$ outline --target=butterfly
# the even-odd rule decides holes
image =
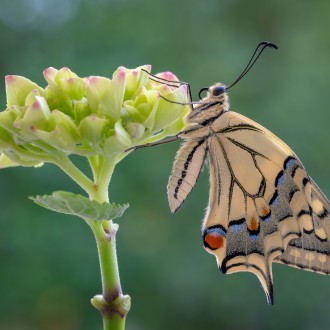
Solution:
[[[250,119],[238,113],[229,111],[228,90],[247,73],[265,48],[270,47],[277,48],[273,43],[263,42],[258,46],[249,63],[240,76],[228,88],[225,84],[217,83],[200,91],[207,91],[207,95],[194,105],[187,118],[190,127],[176,136],[185,141],[177,152],[167,189],[170,209],[173,213],[181,206],[195,185],[204,163],[208,157],[210,172],[210,192],[208,206],[202,226],[202,237],[204,248],[216,257],[219,269],[226,274],[245,271],[255,274],[259,279],[266,294],[268,303],[273,304],[273,286],[272,263],[276,262],[302,269],[328,275],[330,271],[330,203],[316,184],[310,177],[296,154],[281,140],[267,129]],[[261,46],[261,51],[255,56],[257,50]]]

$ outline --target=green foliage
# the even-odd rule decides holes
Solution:
[[[102,221],[105,220],[111,220],[118,218],[122,216],[124,212],[129,206],[128,204],[119,205],[114,203],[100,203],[94,200],[91,200],[84,196],[63,191],[52,192],[52,195],[47,195],[32,197],[30,197],[35,203],[43,207],[53,211],[70,215],[74,215],[79,217],[85,220],[87,219],[98,220]]]

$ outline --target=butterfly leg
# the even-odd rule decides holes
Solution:
[[[125,150],[125,152],[129,152],[130,151],[147,147],[151,147],[172,142],[173,142],[179,139],[179,134],[175,136],[166,140],[154,142],[144,144],[140,145],[137,145],[129,148]]]
[[[190,101],[191,102],[183,103],[177,103],[173,101],[169,100],[162,96],[161,97],[166,100],[172,103],[180,104],[185,105],[185,104],[190,105],[195,104],[192,102],[192,96],[190,84],[186,82],[180,81],[176,81],[170,80],[156,76],[143,69],[141,70],[153,78],[148,78],[159,83],[162,83],[168,86],[173,87],[178,87],[182,85],[186,85],[187,86],[188,94],[188,98]]]
[[[142,69],[140,70],[146,73],[153,78],[149,78],[152,79],[154,81],[161,83],[168,82],[174,84],[176,83],[180,85],[188,85],[190,87],[188,83],[186,82],[181,81],[177,80],[171,80],[163,78],[157,76],[152,74],[146,70],[144,69]],[[167,83],[166,85],[168,85]]]

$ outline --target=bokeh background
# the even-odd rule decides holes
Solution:
[[[268,49],[253,70],[230,93],[232,108],[266,126],[290,145],[303,161],[310,174],[329,197],[330,193],[329,161],[330,119],[330,2],[326,0],[305,1],[183,0],[0,0],[0,99],[1,109],[5,109],[4,76],[8,74],[23,75],[45,87],[42,71],[49,66],[70,68],[80,76],[97,75],[109,76],[120,65],[132,68],[144,64],[153,64],[153,72],[169,70],[191,84],[195,100],[200,88],[221,81],[228,84],[234,80],[244,67],[257,43],[263,40],[271,40],[279,45],[279,51]],[[127,322],[127,330],[200,329],[324,329],[330,328],[330,278],[280,265],[274,265],[275,306],[268,306],[262,289],[255,275],[243,273],[226,276],[219,274],[214,258],[203,250],[200,237],[200,228],[208,196],[208,169],[204,170],[196,187],[180,211],[172,216],[167,205],[166,185],[178,143],[135,151],[117,167],[111,185],[111,200],[120,203],[128,202],[132,205],[120,220],[120,228],[117,238],[119,261],[123,290],[132,296],[132,306]],[[101,318],[88,301],[93,295],[100,292],[99,268],[94,238],[84,221],[45,211],[26,198],[32,195],[50,193],[55,190],[81,191],[54,166],[47,165],[41,168],[13,168],[0,171],[0,330],[76,330],[101,329]]]

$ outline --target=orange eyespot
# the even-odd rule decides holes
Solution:
[[[218,249],[223,247],[224,243],[224,237],[215,231],[208,234],[204,237],[204,244],[211,249],[214,250]]]
[[[204,232],[203,239],[204,247],[209,249],[214,250],[224,247],[225,243],[225,239],[227,231],[222,225],[216,225],[206,229]]]

